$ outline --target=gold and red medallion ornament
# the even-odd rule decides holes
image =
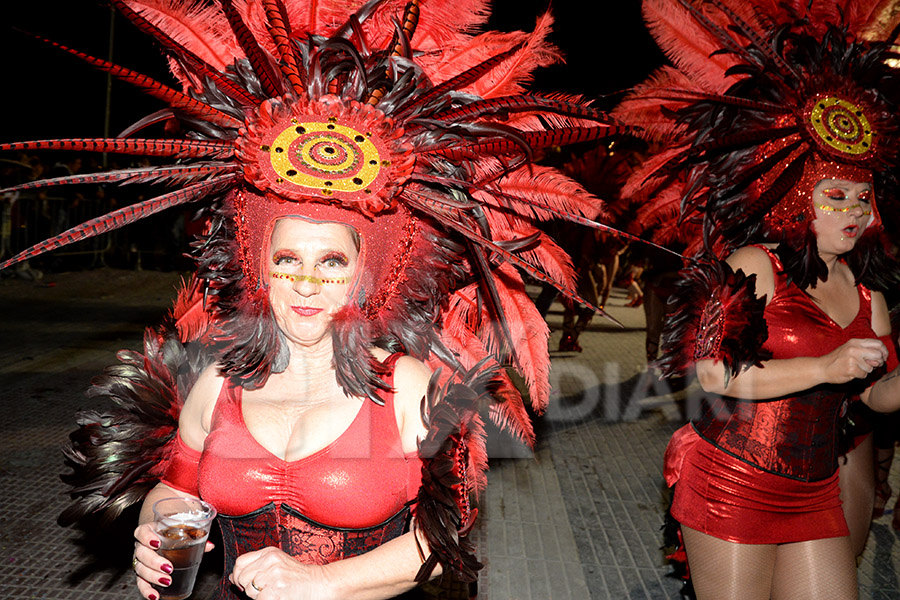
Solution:
[[[374,214],[392,205],[391,199],[407,178],[414,164],[408,148],[402,141],[403,130],[394,128],[392,122],[379,111],[370,106],[326,96],[319,100],[284,98],[263,103],[256,118],[250,118],[238,143],[238,156],[244,165],[244,178],[258,188],[291,200],[336,203],[352,206],[364,214]]]
[[[848,159],[865,159],[867,153],[871,152],[875,144],[875,133],[863,107],[845,99],[834,95],[819,95],[812,100],[804,111],[808,131],[815,141],[827,152]]]

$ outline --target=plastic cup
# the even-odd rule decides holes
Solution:
[[[171,586],[153,586],[159,593],[160,600],[183,600],[191,595],[212,522],[216,515],[216,509],[203,501],[183,498],[165,498],[154,503],[153,510],[156,531],[160,537],[161,545],[156,552],[172,563]]]

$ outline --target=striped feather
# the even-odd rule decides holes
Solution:
[[[36,36],[39,39],[52,45],[81,59],[95,67],[139,88],[149,95],[166,103],[173,108],[224,127],[236,129],[241,126],[242,122],[229,115],[138,72],[89,55],[50,40]]]
[[[558,145],[563,146],[601,139],[632,132],[634,128],[627,126],[606,126],[602,127],[575,127],[562,130],[550,130],[521,132],[520,134],[530,149],[536,150]],[[438,154],[453,159],[473,158],[483,155],[495,155],[514,154],[523,152],[521,145],[506,139],[474,143],[469,145],[419,150],[426,154]]]
[[[402,120],[408,117],[417,109],[428,106],[429,103],[450,92],[466,86],[509,58],[521,48],[523,44],[519,44],[512,48],[494,56],[440,84],[425,93],[414,96],[410,101],[398,108],[392,116],[396,120]]]
[[[148,200],[116,210],[100,217],[94,218],[27,249],[0,264],[0,270],[22,261],[76,242],[120,228],[128,224],[159,212],[170,207],[199,200],[233,183],[236,175],[229,175],[200,183]]]
[[[219,90],[244,106],[257,106],[261,101],[222,74],[226,67],[232,63],[235,57],[234,49],[229,44],[219,41],[221,34],[213,25],[218,19],[219,12],[217,8],[199,3],[143,0],[112,0],[112,4],[128,19],[142,31],[157,40],[163,47],[189,66],[194,76],[200,78],[208,77]],[[160,25],[165,24],[168,30],[197,46],[214,64],[203,59],[148,19],[155,18]],[[128,5],[136,6],[143,15]]]
[[[232,0],[221,0],[222,9],[237,40],[258,78],[263,91],[270,97],[277,97],[283,95],[283,88],[280,76],[273,67],[266,52],[262,48],[239,14],[234,8]]]
[[[800,78],[799,73],[778,54],[772,48],[770,42],[762,37],[769,32],[761,33],[743,19],[733,10],[724,3],[717,0],[708,0],[719,10],[729,18],[736,27],[731,27],[732,30],[750,40],[753,45],[764,54],[780,69],[782,73],[791,75],[795,78]]]
[[[63,151],[105,152],[130,155],[159,156],[182,158],[228,158],[234,155],[234,145],[230,142],[175,139],[131,139],[109,138],[68,138],[66,139],[43,140],[0,144],[0,151],[58,150]]]
[[[266,25],[275,44],[280,58],[279,66],[284,76],[291,85],[295,94],[301,98],[304,94],[305,85],[290,38],[289,23],[285,22],[284,15],[284,6],[281,0],[261,0],[267,17]]]
[[[547,111],[557,114],[575,117],[581,117],[604,123],[611,122],[608,114],[585,105],[541,96],[506,96],[475,101],[457,108],[445,110],[429,115],[428,119],[452,122],[462,119],[470,120],[487,115],[505,115],[518,112]]]
[[[0,189],[0,193],[48,188],[64,185],[89,184],[97,184],[115,182],[122,184],[135,183],[153,183],[186,184],[208,176],[235,172],[240,169],[239,165],[218,163],[194,163],[187,165],[179,165],[168,167],[145,167],[106,172],[79,174],[56,178],[33,181],[6,188]]]

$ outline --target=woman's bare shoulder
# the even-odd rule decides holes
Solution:
[[[209,430],[213,409],[225,380],[219,372],[217,365],[213,364],[204,369],[191,389],[184,403],[179,420],[179,428],[181,436],[187,445],[198,450],[202,448],[202,442]]]
[[[738,249],[725,260],[734,271],[741,271],[748,276],[752,275],[756,277],[755,291],[758,298],[765,296],[768,304],[774,293],[775,284],[772,260],[768,252],[760,246],[745,246]]]
[[[772,271],[771,259],[767,251],[760,246],[744,246],[733,252],[726,260],[733,270],[741,269],[747,274]]]

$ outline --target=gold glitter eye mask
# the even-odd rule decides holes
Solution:
[[[278,272],[270,272],[270,277],[276,279],[282,279],[289,280],[293,283],[299,281],[307,281],[316,285],[327,284],[349,284],[351,277],[327,278],[322,278],[306,275],[291,274]]]
[[[847,207],[841,208],[837,208],[829,205],[823,204],[816,204],[817,207],[826,212],[834,212],[845,213],[862,206],[859,202],[855,204]],[[863,209],[862,214],[865,215],[871,215],[872,213],[871,209]]]

